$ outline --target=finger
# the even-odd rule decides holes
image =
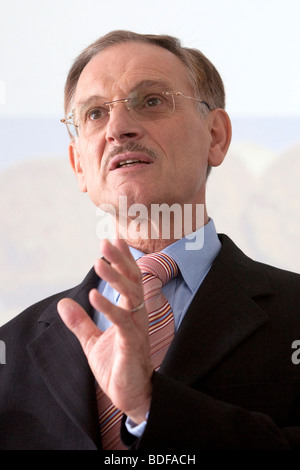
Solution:
[[[116,247],[107,240],[103,240],[102,247],[102,252],[105,260],[97,260],[94,266],[96,272],[100,278],[109,283],[111,287],[119,292],[122,297],[122,306],[127,309],[133,309],[143,302],[144,294],[142,284],[142,278],[140,270],[130,252],[129,248],[124,240],[119,240]]]
[[[123,329],[123,331],[128,333],[135,334],[133,329],[133,325],[139,329],[148,333],[148,314],[145,305],[144,305],[139,309],[135,312],[123,306],[115,305],[98,292],[97,289],[92,289],[89,294],[89,299],[91,304],[96,310],[100,311],[114,324]]]
[[[120,238],[115,238],[117,239],[112,240],[112,244],[117,248],[131,261],[135,262],[135,260],[131,253],[128,245],[124,239]]]
[[[120,295],[126,297],[129,303],[125,307],[131,309],[139,305],[143,300],[143,289],[140,281],[136,281],[136,282],[129,279],[103,260],[97,260],[94,266],[96,272],[100,278],[109,283],[111,287],[120,293]]]
[[[123,308],[112,303],[98,292],[97,289],[92,289],[89,294],[89,300],[91,304],[96,310],[100,311],[114,324],[121,328],[125,332],[134,333],[132,326],[134,325],[139,328],[145,329],[145,327],[148,332],[148,318],[146,309],[143,307],[136,312],[133,312],[129,309]]]
[[[78,303],[71,299],[65,298],[58,302],[57,309],[60,316],[62,320],[65,324],[75,335],[79,341],[86,355],[88,356],[96,342],[102,334],[102,333],[97,327],[82,307]]]
[[[128,278],[135,282],[139,282],[141,279],[141,273],[125,241],[121,239],[116,239],[114,245],[107,240],[102,240],[101,246],[101,250],[104,257],[116,270]]]
[[[97,310],[104,314],[110,321],[116,325],[120,326],[127,323],[126,322],[129,312],[122,309],[111,302],[99,293],[96,289],[92,289],[89,293],[89,300],[92,306]]]

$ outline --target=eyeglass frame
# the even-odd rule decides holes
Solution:
[[[175,112],[176,106],[175,97],[178,96],[184,97],[204,104],[208,109],[209,111],[213,111],[207,101],[197,98],[186,95],[181,92],[177,91],[166,91],[161,93],[167,95],[172,95],[174,104],[172,112],[168,115],[160,119],[164,119],[171,116]],[[79,134],[77,130],[80,127],[73,122],[69,122],[69,120],[74,118],[74,107],[72,113],[67,117],[60,119],[60,122],[66,125],[69,135],[73,138],[75,137],[70,130],[68,126],[71,125],[75,127],[75,132],[79,138]],[[110,101],[103,103],[103,106],[108,106],[109,108],[108,115],[110,115],[112,108],[113,104],[125,103],[123,104],[129,103],[132,98],[128,97],[126,98],[118,99]],[[132,117],[137,122],[151,122],[151,118],[149,121],[141,121]],[[130,111],[131,107],[126,107],[127,110]]]

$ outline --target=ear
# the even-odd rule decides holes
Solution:
[[[227,113],[221,108],[217,108],[210,113],[210,124],[211,142],[208,163],[211,166],[215,167],[220,165],[223,161],[227,153],[231,140],[232,131],[231,128],[231,122],[229,117]]]
[[[78,150],[77,145],[75,140],[72,140],[69,144],[69,158],[71,166],[77,178],[79,189],[83,192],[87,192],[87,185],[86,185],[84,172],[81,165],[81,158]]]

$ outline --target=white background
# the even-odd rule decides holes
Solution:
[[[1,115],[56,115],[62,112],[62,91],[66,75],[74,58],[82,49],[99,36],[113,29],[130,29],[144,33],[166,33],[180,37],[186,46],[200,48],[218,68],[226,84],[228,99],[228,112],[237,115],[300,115],[300,2],[296,0],[154,0],[150,2],[134,0],[0,0],[0,54],[1,74],[0,79],[6,83],[7,105],[0,109]]]
[[[150,2],[134,0],[0,0],[0,274],[0,324],[16,314],[29,304],[81,280],[99,254],[96,227],[99,221],[95,209],[85,196],[78,191],[75,179],[68,167],[67,150],[68,140],[64,127],[58,122],[63,113],[63,89],[66,76],[74,58],[91,42],[112,29],[129,29],[143,33],[171,34],[180,38],[185,46],[198,48],[209,57],[221,73],[227,92],[227,109],[233,121],[233,143],[224,164],[213,172],[208,183],[208,208],[219,232],[227,232],[243,250],[253,257],[285,269],[299,270],[299,210],[300,89],[300,1],[293,0],[154,0]]]

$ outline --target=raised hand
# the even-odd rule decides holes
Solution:
[[[109,329],[103,332],[97,327],[82,307],[73,300],[66,298],[61,300],[58,304],[58,311],[65,324],[76,336],[80,342],[93,373],[99,385],[115,406],[121,410],[133,421],[137,424],[143,421],[150,407],[152,388],[151,379],[153,372],[153,366],[151,361],[148,331],[148,318],[146,309],[143,303],[143,290],[141,273],[125,241],[118,239],[112,244],[106,240],[102,241],[101,251],[105,260],[99,258],[95,264],[95,269],[100,278],[107,282],[121,294],[119,306],[114,305],[104,297],[96,289],[90,290],[89,299],[92,306],[103,313],[113,324]]]

